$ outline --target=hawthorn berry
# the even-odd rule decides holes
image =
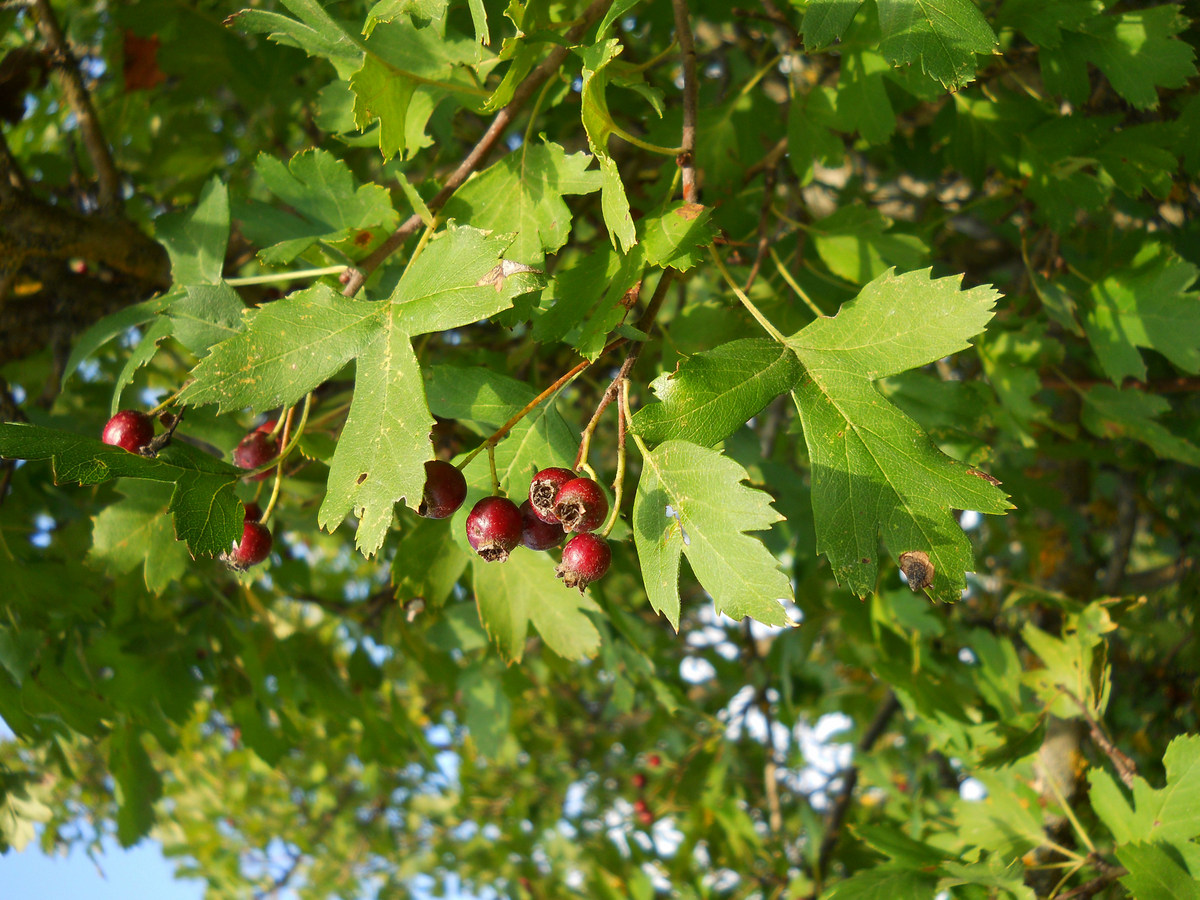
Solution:
[[[269,423],[263,425],[243,437],[233,452],[233,461],[236,466],[243,469],[256,469],[277,456],[279,452],[279,441],[270,434],[270,429],[266,427]],[[269,470],[249,477],[253,481],[264,480],[271,474]]]
[[[523,525],[522,529],[521,544],[529,549],[537,551],[547,550],[561,543],[564,536],[562,528],[556,523],[548,523],[539,518],[533,508],[531,501],[527,500],[521,504],[520,509]]]
[[[235,543],[230,551],[221,556],[228,566],[236,571],[244,571],[254,565],[261,563],[269,556],[273,541],[270,530],[257,519],[261,514],[256,504],[246,504],[243,531],[241,540]]]
[[[512,501],[504,497],[490,496],[482,499],[473,507],[466,520],[466,535],[469,543],[482,559],[489,562],[495,561],[502,562],[506,561],[511,551],[521,542],[523,526],[521,512]]]
[[[576,478],[575,474],[572,470],[560,467],[549,467],[536,473],[530,485],[529,501],[534,512],[541,521],[551,524],[559,524],[558,518],[554,513],[555,496],[562,485]]]
[[[635,815],[641,825],[648,826],[654,823],[654,816],[645,800],[640,798],[634,802]]]
[[[154,437],[154,422],[150,416],[137,410],[122,410],[112,417],[104,427],[101,438],[104,443],[120,447],[132,453],[139,453]]]
[[[632,775],[632,783],[635,788],[640,791],[645,788],[647,781],[646,777],[644,773],[639,772]]]
[[[578,477],[562,484],[555,496],[553,510],[564,531],[592,532],[602,524],[608,513],[608,502],[600,485],[590,478]]]
[[[607,571],[611,562],[611,551],[605,538],[591,533],[584,533],[574,536],[564,547],[560,564],[556,568],[555,573],[567,587],[578,587],[581,594],[588,584],[601,578]]]
[[[418,515],[432,519],[442,519],[447,518],[457,511],[464,501],[467,493],[467,486],[462,472],[450,463],[436,459],[425,462],[426,479],[422,499],[417,510]]]

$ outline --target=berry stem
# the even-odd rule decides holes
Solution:
[[[271,495],[260,522],[266,524],[276,504],[280,491],[283,474],[283,467],[287,457],[295,447],[304,432],[312,402],[313,395],[311,391],[306,397],[299,424],[295,431],[291,431],[295,410],[294,406],[289,409],[285,418],[281,435],[281,444],[283,448],[280,453],[276,465],[276,470]]]
[[[589,422],[583,432],[573,468],[577,470],[586,465],[592,438],[604,411],[617,397],[622,385],[628,378],[629,374],[637,360],[643,344],[635,342],[620,369],[602,396]]]
[[[488,458],[492,484],[492,495],[500,495],[500,484],[496,469],[494,444],[487,444],[488,454]]]
[[[601,536],[607,538],[618,520],[623,497],[623,492],[626,464],[626,430],[629,417],[629,395],[630,383],[627,378],[622,381],[618,395],[618,438],[616,475],[613,482],[614,500],[610,517],[601,532]]]
[[[168,396],[152,409],[146,414],[153,418],[170,406],[173,405],[184,389],[181,388]]]
[[[714,263],[731,289],[745,307],[771,337],[782,344],[786,344],[786,338],[770,322],[754,304],[732,277],[714,246],[710,246],[709,250]]]
[[[289,281],[319,277],[325,275],[339,274],[349,268],[346,264],[325,267],[267,274],[262,275],[231,278],[224,279],[226,284],[236,287]]]

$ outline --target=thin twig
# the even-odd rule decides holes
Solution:
[[[97,201],[101,211],[115,213],[120,196],[119,177],[109,148],[75,57],[48,0],[35,0],[33,10],[39,28],[50,47],[52,60],[59,71],[63,92],[78,121],[83,141],[96,172],[97,186]]]
[[[1058,895],[1058,900],[1085,900],[1099,893],[1114,881],[1129,873],[1124,867],[1117,866],[1108,868],[1100,875],[1086,883],[1062,894]]]
[[[842,790],[829,818],[829,822],[819,848],[814,874],[815,888],[812,896],[818,896],[821,884],[839,840],[842,827],[851,805],[859,774],[859,767],[853,764],[846,774]],[[885,731],[891,718],[901,708],[896,696],[890,689],[857,744],[857,755],[869,752]]]
[[[676,159],[682,173],[682,192],[685,203],[695,202],[697,197],[695,160],[698,93],[696,71],[696,54],[687,5],[687,0],[672,0],[677,39],[680,45],[683,70],[683,122],[680,153]]]
[[[627,378],[641,351],[642,343],[637,341],[631,349],[620,369],[602,396],[591,418],[583,432],[578,452],[573,468],[579,469],[581,463],[586,462],[591,439],[603,413],[610,404],[617,399],[623,381]]]
[[[1113,744],[1082,699],[1066,688],[1062,688],[1066,694],[1080,709],[1088,725],[1091,739],[1108,757],[1126,787],[1132,788],[1134,780],[1138,773],[1134,761]]]
[[[571,47],[610,7],[613,0],[593,0],[576,25],[567,32],[564,45],[555,46],[545,60],[534,69],[516,89],[510,102],[496,114],[486,132],[450,176],[426,207],[435,215],[450,197],[485,160],[524,105],[550,76],[561,66],[571,51]],[[385,241],[354,268],[349,269],[349,278],[343,291],[344,296],[351,297],[355,295],[372,272],[423,225],[420,214],[413,214],[398,227]]]
[[[764,189],[763,201],[761,205],[758,227],[758,239],[755,258],[743,289],[748,294],[754,284],[770,245],[768,236],[771,210],[777,175],[777,167],[773,165],[766,168],[764,178]]]

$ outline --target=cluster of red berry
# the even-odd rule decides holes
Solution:
[[[270,553],[273,542],[272,534],[266,525],[261,522],[262,512],[256,503],[244,504],[244,517],[242,538],[220,557],[232,570],[243,571],[266,560]],[[155,439],[154,419],[147,414],[134,410],[122,410],[110,419],[103,430],[101,438],[103,442],[138,454],[153,453],[151,446]],[[272,433],[276,424],[273,420],[265,423],[243,438],[233,453],[233,462],[242,469],[256,469],[279,454],[279,441]],[[249,477],[255,480],[263,480],[269,473],[265,472]]]
[[[541,470],[533,477],[528,498],[519,507],[510,499],[499,496],[486,497],[477,502],[466,519],[466,535],[471,547],[487,562],[503,562],[518,545],[539,551],[557,546],[568,532],[576,532],[565,546],[556,573],[566,586],[582,589],[607,573],[611,560],[611,551],[605,538],[593,533],[604,521],[608,513],[608,502],[600,486],[592,479],[578,476],[569,469],[555,467]],[[466,484],[462,473],[449,463],[437,460],[426,463],[426,486],[418,514],[431,518],[447,518],[460,507],[466,495]]]
[[[530,486],[529,499],[518,506],[505,497],[491,496],[478,501],[467,517],[466,532],[469,543],[485,561],[503,562],[519,544],[539,552],[559,545],[567,533],[576,533],[565,545],[556,573],[566,586],[582,589],[607,573],[612,553],[605,538],[593,533],[607,518],[609,504],[599,484],[566,468],[547,468],[536,473]],[[425,464],[426,480],[418,514],[431,519],[445,519],[457,511],[465,500],[467,488],[463,472],[448,462],[433,459]],[[246,504],[242,539],[221,557],[233,569],[242,571],[267,559],[272,545],[272,533],[260,520],[263,514],[256,504]],[[106,423],[101,440],[134,453],[150,453],[155,437],[154,418],[137,410],[122,410]],[[269,420],[245,436],[232,453],[234,465],[247,470],[258,469],[280,454],[279,439],[274,435],[276,420]],[[269,471],[247,477],[261,481]]]

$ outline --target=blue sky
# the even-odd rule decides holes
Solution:
[[[0,855],[0,883],[4,900],[45,900],[74,897],[84,900],[202,900],[205,885],[199,881],[179,881],[173,878],[171,865],[162,855],[158,844],[146,840],[126,852],[110,839],[106,844],[98,868],[84,853],[76,851],[65,857],[48,857],[32,844],[23,852]]]

